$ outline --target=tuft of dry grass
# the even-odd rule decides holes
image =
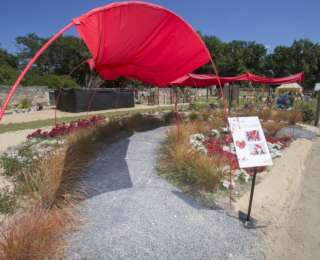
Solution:
[[[272,114],[272,118],[271,119],[277,122],[288,122],[288,111],[277,109],[278,110],[274,110]]]
[[[61,259],[61,255],[56,258],[56,255],[61,253],[66,245],[64,237],[79,221],[76,216],[73,204],[85,197],[85,191],[81,181],[83,164],[77,148],[79,144],[84,145],[90,132],[83,132],[74,134],[66,145],[62,146],[57,150],[49,154],[33,166],[32,170],[29,169],[20,173],[16,191],[21,197],[30,199],[24,201],[25,205],[3,223],[1,227],[0,238],[0,259],[20,260]]]
[[[42,207],[42,205],[38,205],[25,213],[16,215],[2,224],[0,236],[0,259],[5,260],[31,260],[54,259],[60,259],[64,256],[62,250],[66,244],[65,236],[67,232],[72,230],[76,222],[77,222],[71,209],[56,209],[47,210]]]
[[[82,170],[81,163],[70,147],[62,147],[49,155],[38,163],[31,171],[21,172],[19,183],[17,186],[17,192],[24,196],[28,196],[33,199],[32,203],[40,201],[45,209],[49,209],[55,206],[62,207],[64,203],[73,201],[74,202],[81,200],[85,196],[85,191],[81,181],[82,175]]]
[[[226,161],[220,156],[208,156],[193,150],[189,142],[190,135],[205,131],[207,126],[202,122],[191,122],[193,123],[183,124],[178,127],[174,127],[168,132],[167,141],[162,148],[159,165],[160,174],[181,188],[194,188],[201,189],[212,192],[216,190],[224,175],[222,168],[226,165]]]
[[[272,109],[268,107],[265,107],[261,109],[258,114],[259,118],[265,121],[267,121],[272,118]]]
[[[264,130],[268,132],[267,133],[268,135],[275,136],[279,130],[280,131],[283,128],[287,126],[287,123],[283,122],[271,121],[266,121],[268,122],[263,122],[262,125]]]
[[[226,127],[227,125],[227,124],[223,118],[221,117],[211,117],[208,122],[208,123],[212,130],[213,129],[218,129],[222,127]]]
[[[271,117],[274,121],[281,122],[285,122],[289,124],[294,125],[298,123],[303,121],[303,114],[301,111],[295,110],[274,110]]]
[[[291,110],[293,111],[289,111],[288,116],[288,120],[289,124],[293,125],[297,125],[296,124],[303,121],[303,113],[299,111],[295,110]]]

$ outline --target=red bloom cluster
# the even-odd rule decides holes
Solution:
[[[230,134],[226,134],[223,138],[223,140],[227,146],[228,145],[231,144],[233,141],[233,139],[231,135]]]
[[[239,169],[239,166],[238,161],[235,154],[234,154],[230,152],[223,152],[223,156],[225,156],[228,161],[231,168],[231,170],[235,170]]]
[[[278,137],[267,136],[266,138],[267,142],[274,144],[277,143],[281,143],[283,147],[287,147],[289,142],[291,141],[291,137],[288,136]]]
[[[98,115],[88,118],[90,119],[85,119],[71,122],[68,124],[64,123],[60,124],[58,124],[49,131],[44,131],[40,129],[37,130],[31,134],[27,136],[28,139],[37,138],[54,138],[60,136],[66,135],[81,129],[90,128],[88,127],[96,126],[105,122],[105,117]]]
[[[236,156],[236,155],[230,152],[222,150],[224,145],[229,146],[233,141],[231,135],[226,135],[222,138],[224,139],[211,139],[207,140],[204,144],[208,152],[208,154],[217,154],[222,156],[226,158],[232,170],[240,169],[239,168],[238,162]]]
[[[209,154],[213,154],[216,153],[221,154],[223,152],[223,148],[222,147],[223,143],[222,140],[218,139],[210,139],[206,141],[205,140],[204,144]]]

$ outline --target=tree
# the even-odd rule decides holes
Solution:
[[[274,53],[270,55],[268,62],[268,69],[273,71],[275,76],[279,77],[286,76],[297,73],[303,71],[305,74],[305,80],[304,85],[307,87],[313,87],[316,82],[320,81],[320,46],[307,39],[302,39],[294,42],[290,47],[283,46],[279,46],[275,48]]]
[[[247,71],[251,71],[258,74],[263,74],[265,67],[266,59],[267,55],[267,51],[264,45],[253,42],[239,41],[223,42],[218,38],[214,36],[202,35],[199,33],[206,45],[218,69],[220,75],[227,76],[231,76],[239,74]],[[197,71],[203,73],[213,73],[212,68],[210,63]]]
[[[17,59],[14,55],[10,54],[5,50],[0,48],[0,84],[5,85],[11,85],[14,81],[18,74],[17,71]]]
[[[18,75],[17,69],[14,68],[10,66],[6,65],[0,65],[0,85],[12,85],[17,77]]]
[[[83,63],[90,57],[90,54],[82,40],[73,36],[61,36],[50,46],[36,62],[32,69],[41,74],[69,75],[80,85],[85,85],[86,75],[89,71],[88,65]],[[19,50],[18,55],[20,63],[20,68],[26,65],[26,64],[35,54],[48,39],[42,38],[33,33],[22,37],[17,37],[16,40]]]
[[[208,35],[203,35],[199,32],[217,66],[220,76],[232,76],[240,74],[247,71],[260,75],[275,77],[281,77],[303,71],[305,72],[305,79],[304,86],[313,87],[315,82],[320,82],[320,45],[309,40],[305,39],[294,41],[291,46],[279,46],[275,48],[273,53],[268,55],[265,45],[250,41],[238,41],[224,42],[217,37]],[[103,81],[96,72],[91,72],[86,62],[91,56],[87,48],[81,39],[73,36],[63,36],[58,38],[40,58],[33,67],[27,79],[23,81],[24,84],[49,85],[54,88],[59,85],[69,86],[77,84],[83,87],[116,87],[146,85],[130,80],[125,80],[121,78],[114,81]],[[4,50],[0,50],[0,84],[5,84],[2,82],[12,82],[17,72],[13,70],[21,69],[48,39],[40,37],[33,33],[25,36],[16,38],[19,49],[17,56],[9,54]],[[198,73],[213,73],[211,64],[208,64],[195,71]],[[53,75],[61,77],[58,81]],[[46,79],[49,80],[48,84],[44,84]]]
[[[8,66],[13,68],[17,68],[17,57],[11,54],[10,54],[5,50],[0,48],[0,66]]]

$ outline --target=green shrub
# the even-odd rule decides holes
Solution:
[[[32,107],[32,101],[26,97],[24,98],[20,101],[20,102],[17,107],[20,109],[28,109]]]
[[[77,83],[75,81],[71,76],[67,75],[58,75],[42,74],[38,73],[40,72],[30,71],[23,80],[22,83],[25,86],[47,86],[51,89],[64,88],[75,88],[77,87]]]
[[[3,85],[12,85],[18,76],[18,70],[14,68],[7,65],[0,65],[0,84]]]
[[[196,111],[201,111],[199,110],[207,109],[209,107],[209,103],[205,102],[197,102],[190,104],[190,109]]]
[[[315,120],[316,107],[316,103],[315,100],[312,100],[308,102],[297,102],[296,105],[296,110],[301,111],[302,113],[303,121],[306,122],[310,122],[314,120]]]
[[[198,113],[194,112],[191,112],[189,115],[190,122],[191,121],[195,121],[200,119],[198,118],[200,118]]]
[[[200,112],[202,119],[202,120],[207,121],[210,117],[211,114],[210,113],[208,110],[203,110],[205,111],[201,111],[201,114]]]
[[[16,205],[16,198],[12,193],[6,192],[1,192],[0,195],[0,213],[3,214],[8,214],[13,213],[14,210]]]
[[[7,151],[0,156],[0,167],[2,167],[6,176],[14,177],[19,178],[19,175],[22,169],[26,170],[27,169],[31,169],[34,162],[33,160],[35,155],[36,155],[34,151],[32,150],[30,146],[21,146],[23,147],[16,148],[12,148]]]

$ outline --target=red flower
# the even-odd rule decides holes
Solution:
[[[229,152],[223,150],[223,143],[221,140],[213,139],[209,139],[211,140],[207,140],[204,144],[209,154],[217,154],[222,156],[225,157],[229,164],[231,169],[234,170],[239,169],[238,161],[236,156],[233,153]],[[230,139],[226,140],[229,141],[229,140]]]
[[[93,116],[88,119],[84,119],[76,121],[73,121],[68,124],[64,123],[60,124],[58,124],[54,127],[48,132],[47,131],[43,132],[40,128],[31,134],[27,136],[28,139],[41,137],[44,138],[53,138],[71,133],[79,129],[86,128],[93,126],[98,125],[104,122],[105,122],[105,117],[100,115],[96,115],[98,116]]]
[[[38,129],[31,134],[27,136],[27,139],[36,138],[41,136],[41,131],[43,130],[40,129]]]
[[[208,152],[212,154],[215,153],[221,153],[223,152],[222,145],[221,141],[216,139],[211,139],[207,141],[204,144]]]
[[[233,142],[232,136],[229,134],[228,134],[223,137],[223,141],[227,144],[229,144]]]
[[[234,170],[239,169],[238,161],[235,155],[229,152],[223,152],[223,154],[227,159],[231,168],[231,170]]]
[[[267,142],[274,144],[276,143],[280,143],[284,146],[282,147],[287,147],[289,142],[291,141],[291,137],[288,136],[278,137],[267,136],[266,138]]]

